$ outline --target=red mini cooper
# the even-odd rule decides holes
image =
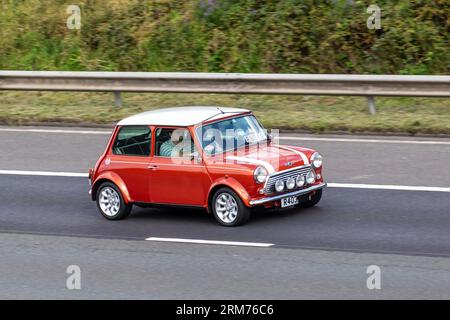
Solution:
[[[113,132],[105,150],[89,173],[92,200],[96,201],[99,210],[106,219],[115,220],[127,218],[133,205],[142,207],[162,205],[201,207],[212,213],[220,224],[226,226],[236,226],[247,222],[253,207],[312,207],[320,201],[325,184],[322,175],[322,156],[313,150],[301,147],[280,145],[276,143],[277,137],[266,132],[250,110],[218,107],[181,107],[155,110],[132,116],[119,122]]]

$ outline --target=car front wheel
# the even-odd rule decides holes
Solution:
[[[238,195],[232,190],[228,188],[222,188],[216,191],[212,199],[211,207],[215,217],[219,224],[230,227],[242,225],[249,219],[250,215],[250,209],[246,207]]]
[[[111,220],[120,220],[126,218],[130,214],[132,205],[126,204],[120,191],[114,183],[106,182],[101,184],[98,190],[96,200],[98,208],[100,212],[106,219]]]

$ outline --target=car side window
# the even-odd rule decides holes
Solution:
[[[155,132],[155,155],[162,157],[189,157],[195,150],[195,146],[192,139],[188,129],[182,128],[177,129],[171,128],[158,128]]]
[[[151,147],[151,129],[146,126],[126,126],[122,127],[118,133],[113,145],[113,154],[119,155],[142,156],[149,156]]]

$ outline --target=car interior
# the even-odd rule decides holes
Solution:
[[[123,127],[118,134],[113,146],[113,153],[119,155],[129,155],[146,156],[150,155],[151,136],[151,132],[150,128],[146,127]]]
[[[155,154],[156,156],[160,156],[160,153],[161,145],[165,142],[171,139],[171,135],[174,130],[175,129],[161,128],[157,128],[155,132]]]
[[[171,139],[172,135],[172,133],[177,129],[171,128],[157,128],[155,132],[155,155],[160,157],[161,153],[161,147],[163,143]],[[179,142],[181,142],[185,140],[186,139],[190,140],[191,144],[192,144],[192,148],[191,152],[195,151],[194,150],[194,144],[192,140],[188,130],[184,129],[183,131],[184,131],[182,136],[180,136]]]

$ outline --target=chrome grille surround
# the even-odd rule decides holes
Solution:
[[[273,173],[268,177],[264,186],[264,193],[267,194],[277,193],[275,189],[275,181],[282,179],[286,184],[286,180],[291,177],[295,178],[299,175],[306,176],[312,170],[311,165],[307,164],[309,165],[305,165]],[[306,184],[300,188],[296,186],[290,190],[284,189],[283,191],[290,191],[303,188],[307,186]]]

